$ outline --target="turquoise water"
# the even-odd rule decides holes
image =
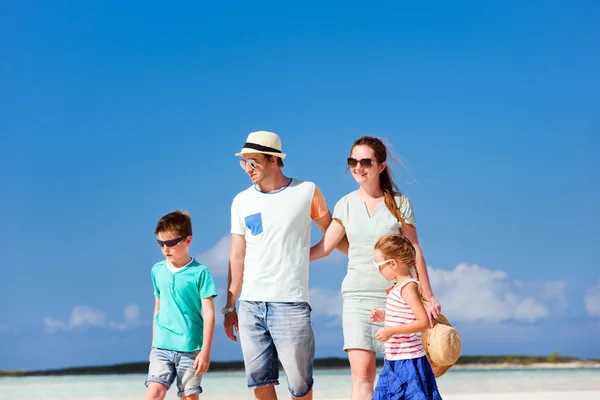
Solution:
[[[437,381],[442,394],[454,394],[516,392],[600,390],[600,369],[546,369],[542,370],[520,369],[506,370],[451,370]],[[0,400],[31,400],[45,399],[52,400],[65,399],[124,400],[143,399],[145,395],[144,379],[146,375],[105,375],[99,376],[32,377],[18,378],[0,378]],[[244,374],[240,372],[223,373],[214,372],[206,374],[203,378],[204,393],[201,399],[250,399],[250,393],[246,387]],[[315,371],[315,399],[345,399],[349,398],[350,380],[349,370]],[[289,398],[286,388],[285,376],[281,375],[277,390],[280,399]],[[177,399],[176,389],[172,388],[167,395],[167,399]]]

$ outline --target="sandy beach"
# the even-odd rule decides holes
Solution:
[[[600,368],[553,368],[546,366],[522,368],[458,370],[453,369],[438,380],[438,386],[444,400],[507,399],[520,400],[559,400],[600,399]],[[48,400],[76,399],[105,400],[131,400],[143,398],[146,390],[144,384],[145,374],[125,374],[121,375],[7,377],[0,379],[0,400],[32,400],[42,398]],[[252,394],[245,384],[245,374],[241,372],[213,372],[207,374],[202,385],[205,391],[201,398],[207,400],[239,400],[252,398]],[[348,370],[316,370],[314,400],[346,400],[350,397],[351,377]],[[281,384],[276,386],[277,395],[281,400],[290,398],[285,375],[280,376]],[[167,395],[167,399],[177,399],[176,390],[171,390]]]
[[[470,394],[442,395],[444,400],[479,400],[483,399],[488,400],[561,400],[567,399],[572,400],[579,400],[600,399],[600,391],[580,391],[576,392],[527,392],[505,393],[490,393]],[[349,400],[340,398],[336,399],[328,399],[315,397],[315,400]]]
[[[600,399],[600,391],[583,391],[579,392],[533,392],[529,393],[525,392],[509,393],[491,393],[471,394],[449,395],[443,395],[443,400],[478,400],[482,399],[489,400],[503,400],[507,399],[514,400],[562,400],[567,399],[571,400],[596,399]]]
[[[568,369],[591,368],[600,368],[600,363],[595,361],[572,361],[574,362],[556,363],[534,363],[525,365],[513,363],[476,364],[472,364],[456,365],[452,367],[452,370],[495,370],[526,369],[530,370],[541,369]]]

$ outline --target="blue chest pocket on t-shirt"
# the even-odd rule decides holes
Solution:
[[[252,235],[256,236],[263,232],[263,229],[261,213],[257,213],[255,214],[249,215],[244,218],[246,227],[250,230]]]

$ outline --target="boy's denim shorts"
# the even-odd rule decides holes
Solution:
[[[287,376],[288,388],[292,396],[298,398],[306,396],[311,390],[313,385],[313,365],[315,348],[314,339],[310,316],[311,310],[308,303],[288,303],[240,301],[238,316],[240,341],[245,365],[248,387],[255,388],[279,384],[279,360]]]
[[[196,357],[199,352],[181,352],[163,349],[153,348],[151,353],[148,377],[145,382],[147,388],[151,382],[156,382],[165,386],[168,390],[174,381],[177,379],[178,395],[179,397],[202,393],[201,380],[201,376],[196,376],[193,364]]]

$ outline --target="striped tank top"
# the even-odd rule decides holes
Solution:
[[[417,281],[411,278],[396,286],[391,288],[386,291],[387,295],[385,319],[384,326],[397,326],[409,323],[416,320],[416,318],[413,312],[401,296],[402,288],[409,283],[413,282],[417,283]],[[425,355],[421,340],[421,334],[420,333],[393,335],[385,344],[385,359],[390,360],[399,360],[419,358]]]

